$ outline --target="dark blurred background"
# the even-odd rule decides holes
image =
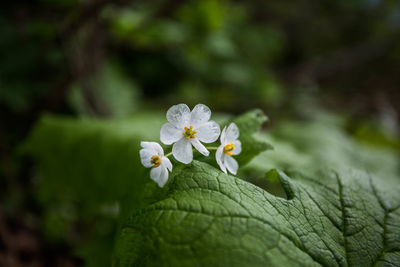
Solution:
[[[125,118],[140,113],[165,110],[174,103],[186,103],[190,106],[203,102],[216,111],[235,114],[254,108],[262,108],[271,119],[267,129],[274,131],[281,121],[303,121],[324,113],[334,114],[342,120],[341,130],[355,139],[399,152],[400,72],[400,2],[396,0],[334,0],[226,1],[210,0],[194,1],[58,0],[14,1],[6,0],[0,4],[0,169],[0,266],[77,266],[85,262],[73,252],[73,244],[60,242],[55,246],[47,241],[41,226],[42,207],[35,201],[35,190],[32,184],[34,165],[29,159],[18,157],[16,152],[40,117],[46,113],[67,115],[79,118]],[[299,128],[293,128],[293,135]]]

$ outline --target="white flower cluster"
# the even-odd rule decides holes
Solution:
[[[172,171],[172,165],[168,157],[172,153],[176,160],[185,164],[189,164],[193,159],[193,153],[192,146],[199,152],[205,156],[209,155],[208,149],[216,149],[216,160],[222,171],[236,174],[238,169],[238,162],[231,156],[238,155],[241,151],[241,143],[238,139],[239,135],[239,130],[235,123],[231,123],[229,126],[224,128],[221,133],[219,125],[214,121],[210,120],[211,116],[211,112],[209,108],[202,104],[197,104],[191,112],[189,108],[186,104],[179,104],[173,106],[168,110],[166,115],[168,122],[162,126],[160,133],[160,141],[166,145],[173,145],[172,152],[164,156],[164,152],[161,146],[155,142],[141,142],[142,149],[140,151],[141,163],[148,168],[152,168],[150,176],[160,187],[164,186],[168,179],[168,171]],[[211,147],[207,149],[202,143],[212,143],[218,140],[219,136],[221,144],[218,148]]]

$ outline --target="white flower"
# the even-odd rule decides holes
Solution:
[[[173,155],[177,161],[187,164],[193,160],[192,144],[202,155],[208,156],[209,152],[201,142],[208,143],[214,142],[218,139],[220,132],[220,126],[215,122],[209,120],[211,116],[211,112],[209,108],[202,104],[197,104],[191,112],[187,105],[183,104],[179,104],[171,107],[167,112],[166,118],[170,122],[163,125],[160,132],[160,139],[164,144],[169,145],[174,143],[172,150]]]
[[[220,138],[221,144],[218,148],[216,152],[216,160],[218,164],[223,172],[227,173],[227,169],[232,174],[236,175],[238,168],[238,164],[236,160],[231,156],[238,155],[241,151],[241,143],[238,139],[239,135],[239,129],[235,123],[231,123],[228,127],[224,127]]]
[[[142,149],[140,151],[140,156],[142,164],[147,168],[151,168],[150,175],[151,179],[158,183],[159,186],[162,187],[164,186],[168,179],[168,170],[172,172],[172,165],[169,159],[164,156],[164,152],[162,148],[158,143],[154,142],[141,142]]]

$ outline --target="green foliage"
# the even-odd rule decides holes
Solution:
[[[82,116],[95,116],[97,108],[107,115],[116,118],[126,117],[138,109],[138,89],[132,80],[126,77],[116,62],[111,62],[104,65],[99,72],[83,85],[80,83],[72,84],[69,94],[70,105],[75,109],[76,113]],[[88,97],[92,102],[92,106],[87,103]]]
[[[273,147],[268,140],[260,140],[255,137],[260,130],[263,124],[268,121],[268,117],[260,110],[256,109],[245,113],[233,119],[231,119],[227,116],[220,114],[216,114],[213,119],[215,119],[221,126],[221,130],[232,122],[236,123],[239,129],[240,133],[239,139],[242,144],[242,152],[238,155],[235,156],[235,158],[238,162],[240,167],[244,166],[255,157],[262,152],[267,151],[273,149]],[[216,162],[215,157],[215,150],[210,152],[210,156],[206,157],[199,155],[195,156],[195,159],[200,159],[205,162],[215,167],[219,168]],[[217,142],[209,145],[218,146],[221,144]]]
[[[395,227],[399,209],[395,209],[400,203],[397,195],[398,179],[396,156],[377,148],[370,148],[350,138],[327,116],[308,123],[283,123],[270,134],[256,132],[267,118],[260,110],[253,110],[233,120],[239,127],[243,150],[237,158],[240,164],[240,173],[247,181],[223,174],[206,163],[194,162],[188,166],[176,165],[165,188],[160,189],[149,178],[148,170],[141,166],[138,152],[140,140],[155,141],[159,139],[159,129],[166,119],[160,114],[139,114],[132,118],[106,121],[91,119],[73,119],[48,116],[43,118],[22,149],[36,159],[38,170],[37,196],[44,209],[43,227],[48,238],[54,242],[66,240],[76,248],[76,253],[85,259],[87,266],[108,266],[116,237],[114,266],[158,265],[169,266],[209,265],[230,266],[249,265],[255,266],[296,264],[319,265],[370,265],[374,262],[398,262],[398,255],[394,251],[399,248]],[[283,173],[269,170],[273,167],[303,169],[304,174],[292,173],[290,179]],[[367,170],[380,178],[374,178],[362,172],[349,171],[354,167]],[[325,166],[338,170],[321,172],[311,170]],[[275,143],[275,151],[263,151],[272,148],[266,141]],[[288,198],[284,199],[266,192],[262,188]],[[228,121],[223,117],[215,116],[218,121]],[[284,192],[276,189],[278,181]],[[340,171],[347,166],[348,171]],[[271,184],[263,184],[267,179]]]
[[[161,114],[143,114],[131,119],[104,121],[89,119],[78,120],[48,116],[44,117],[34,130],[24,147],[25,152],[33,156],[37,164],[38,175],[37,196],[44,209],[43,226],[48,238],[54,242],[67,241],[77,249],[77,254],[85,258],[86,266],[107,266],[110,261],[114,235],[118,218],[123,218],[126,207],[132,208],[140,204],[138,200],[145,191],[146,183],[150,182],[148,171],[141,166],[138,152],[140,140],[157,140],[159,136],[159,130],[163,122]],[[150,183],[150,187],[157,185]]]
[[[22,30],[18,27],[0,15],[0,33],[2,37],[0,41],[0,103],[6,108],[12,111],[19,111],[27,109],[32,104],[33,100],[42,97],[51,89],[57,88],[60,86],[58,82],[66,71],[64,54],[60,48],[49,45],[50,39],[55,33],[54,28],[43,22],[38,20],[33,21]],[[46,72],[45,81],[42,76]],[[4,8],[3,12],[8,13]]]
[[[273,143],[275,148],[274,151],[263,152],[252,161],[247,167],[246,173],[254,171],[259,173],[261,177],[265,172],[272,168],[287,169],[315,169],[316,166],[324,168],[344,168],[364,170],[379,177],[384,177],[398,183],[400,175],[400,164],[398,151],[395,146],[389,147],[381,147],[361,142],[350,136],[343,128],[343,122],[337,117],[324,114],[317,116],[314,119],[306,121],[290,121],[282,122],[274,129],[269,134],[265,133],[258,134],[257,138]]]
[[[215,110],[238,113],[254,107],[268,110],[275,120],[269,133],[254,134],[266,119],[257,110],[234,120],[240,126],[243,151],[238,157],[240,184],[248,188],[250,182],[282,197],[286,194],[279,184],[279,174],[269,169],[312,171],[317,168],[361,169],[394,187],[399,184],[400,173],[398,124],[400,75],[397,67],[400,60],[399,21],[400,7],[397,1],[360,0],[354,1],[231,1],[227,0],[175,1],[85,1],[71,0],[5,1],[0,12],[0,118],[2,125],[0,151],[0,190],[2,211],[13,210],[14,217],[34,216],[27,221],[39,222],[44,227],[34,229],[40,236],[45,235],[49,240],[71,248],[90,266],[108,266],[115,235],[121,236],[116,227],[129,215],[169,197],[177,181],[167,190],[161,190],[150,180],[148,171],[140,165],[138,154],[140,140],[156,141],[165,117],[159,114],[143,114],[144,109],[165,109],[173,103],[185,102],[189,104],[206,103]],[[323,118],[310,121],[298,119],[308,112],[321,113],[310,108],[314,104],[343,110],[344,117],[353,120],[355,114],[362,118],[357,127]],[[40,116],[45,111],[86,118],[81,120],[48,116],[41,120],[25,145],[25,152],[34,158],[36,172],[31,172],[29,165],[14,159],[14,151]],[[155,247],[141,247],[131,234],[149,245],[148,238],[132,231],[126,236],[132,247],[124,246],[131,254],[140,248],[147,253]],[[216,165],[213,155],[208,158],[198,155],[197,159]],[[107,121],[88,119],[96,116],[119,119]],[[244,242],[257,244],[266,237]],[[296,244],[303,248],[310,248],[296,239]],[[43,244],[45,254],[49,253],[48,244]],[[393,132],[389,133],[382,124],[389,126]],[[348,135],[349,127],[357,140]],[[30,198],[36,196],[40,206]],[[274,144],[275,150],[271,151],[269,142]],[[298,183],[303,186],[304,176]],[[377,234],[374,228],[369,235]]]
[[[120,58],[124,67],[131,72],[143,89],[153,93],[156,89],[158,94],[152,94],[151,97],[159,98],[172,93],[185,103],[194,104],[200,101],[210,103],[216,107],[230,108],[243,105],[243,99],[254,98],[250,101],[278,104],[283,94],[279,80],[266,62],[270,63],[279,55],[283,41],[282,32],[278,29],[265,25],[252,25],[248,23],[250,19],[240,5],[233,4],[228,1],[208,0],[206,1],[189,1],[177,6],[176,9],[167,9],[171,16],[157,16],[158,12],[166,11],[149,3],[140,3],[122,8],[115,7],[108,9],[104,16],[105,20],[111,24],[111,36],[128,50],[138,55],[133,58],[127,57],[123,53]],[[157,75],[156,81],[153,75]]]
[[[139,210],[132,210],[132,216],[123,226],[117,245],[114,266],[287,266],[291,265],[310,266],[354,266],[397,265],[400,261],[399,251],[400,247],[400,201],[398,184],[387,183],[374,178],[363,172],[345,171],[328,171],[309,174],[293,174],[292,179],[280,172],[276,172],[289,199],[280,198],[270,194],[258,187],[234,177],[226,175],[205,163],[195,161],[189,166],[183,166],[174,171],[171,182],[155,202]]]
[[[238,126],[240,131],[240,135],[239,139],[242,144],[242,152],[236,157],[235,157],[240,165],[244,165],[248,163],[252,159],[260,153],[264,151],[269,150],[273,148],[270,144],[265,141],[261,141],[254,138],[254,135],[259,131],[261,127],[269,118],[260,110],[254,110],[244,114],[232,121]]]
[[[43,226],[48,238],[56,242],[67,239],[72,244],[77,247],[77,254],[85,258],[86,262],[89,266],[107,266],[110,261],[114,235],[119,221],[124,221],[133,209],[137,209],[153,201],[152,192],[157,191],[157,186],[149,177],[149,171],[141,165],[139,155],[140,141],[158,141],[160,128],[166,120],[162,114],[137,114],[134,118],[107,121],[86,118],[79,120],[49,116],[44,117],[34,130],[23,148],[27,154],[32,155],[37,163],[39,179],[37,187],[37,195],[38,199],[45,209],[44,214]],[[253,111],[240,116],[236,121],[242,132],[241,139],[246,149],[246,157],[240,158],[241,162],[247,161],[270,146],[251,137],[266,119],[261,111]],[[215,161],[215,157],[209,156],[210,160]]]

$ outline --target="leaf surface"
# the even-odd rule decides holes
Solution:
[[[262,189],[247,182],[225,174],[205,163],[194,161],[191,165],[175,170],[171,181],[157,200],[143,209],[137,210],[123,226],[116,247],[114,266],[309,266],[398,266],[400,262],[400,197],[397,185],[388,186],[365,173],[356,171],[328,171],[309,174],[292,173],[290,178],[284,173],[276,172],[289,199],[280,198],[272,195]]]

